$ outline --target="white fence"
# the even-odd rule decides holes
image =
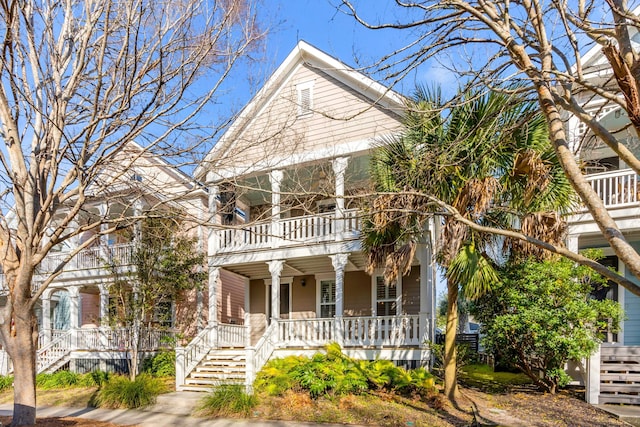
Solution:
[[[104,268],[110,264],[114,264],[119,266],[131,264],[134,247],[133,243],[108,246],[99,246],[85,249],[80,251],[71,258],[64,267],[63,270],[67,271],[87,269]],[[44,258],[38,267],[38,271],[41,273],[51,272],[58,268],[65,260],[69,258],[70,252],[60,252],[58,253],[51,253]]]
[[[333,213],[310,215],[281,219],[278,224],[280,231],[276,236],[274,232],[274,222],[259,222],[247,224],[237,228],[228,228],[215,231],[218,249],[223,250],[254,249],[272,246],[277,242],[285,245],[292,244],[325,241],[335,239],[340,232],[351,233],[360,231],[359,211],[355,209],[343,210],[343,216],[339,218]]]
[[[624,169],[615,171],[593,174],[586,177],[592,188],[603,201],[607,208],[612,207],[634,204],[638,202],[640,189],[638,185],[638,175],[632,169]]]

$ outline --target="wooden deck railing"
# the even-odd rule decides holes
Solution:
[[[640,199],[639,197],[640,191],[638,176],[633,170],[629,169],[618,170],[588,175],[586,179],[590,184],[593,189],[603,201],[607,208],[637,204]]]
[[[223,252],[256,249],[274,246],[275,244],[292,245],[325,241],[335,239],[341,232],[353,234],[360,231],[359,211],[355,209],[343,210],[343,216],[338,218],[335,213],[327,213],[288,218],[280,220],[279,225],[280,231],[276,236],[272,222],[263,222],[249,223],[245,225],[218,230],[214,232],[218,250]]]

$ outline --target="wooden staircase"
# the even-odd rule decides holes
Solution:
[[[180,391],[198,391],[207,392],[221,385],[244,385],[246,377],[246,351],[241,347],[240,349],[212,349],[186,378],[184,385],[180,387]]]

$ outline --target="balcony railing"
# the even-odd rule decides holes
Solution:
[[[620,207],[637,204],[640,199],[639,195],[640,191],[638,176],[633,170],[629,169],[620,170],[588,175],[586,179],[590,184],[593,189],[603,201],[606,208],[616,207]]]
[[[68,271],[89,269],[104,268],[110,265],[122,266],[131,264],[133,251],[134,247],[132,243],[107,246],[98,246],[85,249],[79,252],[64,266],[63,270]],[[68,256],[70,252],[60,252],[48,254],[40,264],[38,270],[39,273],[49,273],[55,270]]]
[[[258,222],[246,225],[239,228],[231,228],[215,231],[219,250],[226,251],[253,249],[276,246],[276,244],[287,245],[335,240],[339,233],[355,233],[360,231],[359,211],[355,209],[345,210],[342,218],[337,218],[335,213],[330,213],[311,215],[282,219],[279,223],[280,233],[274,233],[274,224],[270,222]]]

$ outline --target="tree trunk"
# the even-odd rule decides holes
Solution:
[[[14,316],[15,337],[12,337],[12,343],[8,346],[7,350],[12,360],[14,369],[14,406],[12,426],[34,425],[36,421],[36,389],[35,385],[36,363],[36,340],[34,337],[34,331],[35,319],[32,312],[28,312],[27,319],[16,316]],[[22,313],[26,313],[23,309]]]
[[[445,395],[450,401],[454,401],[458,398],[457,379],[457,358],[455,345],[458,319],[458,284],[448,283],[448,301],[445,338],[444,351],[444,389]]]

